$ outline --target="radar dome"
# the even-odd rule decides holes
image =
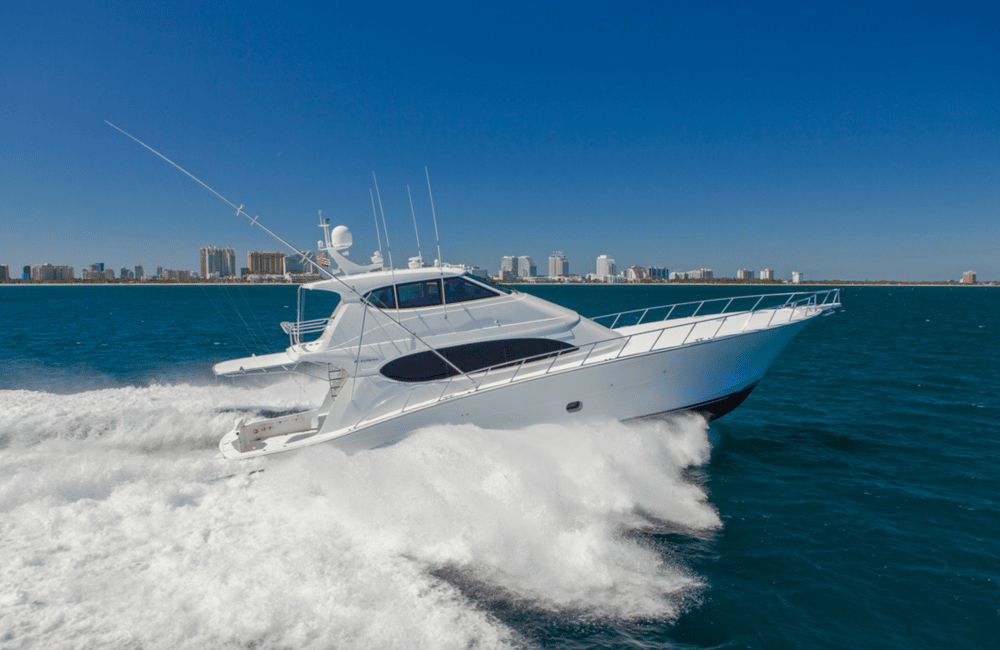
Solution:
[[[343,250],[351,247],[353,243],[352,235],[349,229],[346,226],[340,225],[333,229],[331,236],[332,247],[337,250]]]

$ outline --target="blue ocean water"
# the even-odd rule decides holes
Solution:
[[[219,360],[280,349],[288,342],[276,323],[296,318],[294,287],[7,287],[0,287],[0,622],[0,645],[5,647],[212,648],[454,647],[665,648],[1000,648],[1000,368],[1000,292],[978,287],[847,287],[841,297],[846,310],[812,324],[793,340],[743,406],[708,426],[695,417],[635,426],[596,421],[574,431],[554,426],[502,433],[452,426],[427,429],[393,447],[348,457],[328,449],[237,464],[214,460],[214,445],[235,416],[308,406],[323,389],[299,378],[245,385],[214,381],[209,366]],[[757,293],[757,287],[685,286],[539,286],[524,289],[590,316],[680,301]]]

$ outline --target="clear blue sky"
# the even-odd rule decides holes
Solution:
[[[24,264],[111,265],[196,269],[201,245],[232,245],[245,264],[246,250],[275,250],[275,244],[218,200],[103,122],[109,120],[156,148],[301,247],[315,248],[317,211],[353,229],[356,259],[377,247],[369,197],[372,170],[377,172],[397,267],[416,250],[405,185],[412,189],[426,259],[433,259],[433,231],[423,167],[430,170],[445,259],[497,270],[502,255],[532,255],[543,270],[553,249],[566,252],[573,273],[592,272],[598,254],[611,254],[621,266],[713,267],[717,276],[734,276],[739,268],[771,268],[783,279],[798,269],[809,279],[958,280],[963,270],[977,270],[980,280],[1000,280],[1000,11],[991,3],[713,3],[511,2],[395,3],[49,3],[0,6],[0,259],[17,275]]]

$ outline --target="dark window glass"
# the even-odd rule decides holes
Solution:
[[[370,304],[380,308],[395,308],[395,300],[392,286],[388,286],[368,292],[364,297]]]
[[[486,288],[469,281],[461,277],[453,277],[444,279],[445,300],[446,304],[470,301],[474,300],[497,297],[498,294]]]
[[[511,294],[515,291],[502,285],[498,285],[485,279],[478,277],[474,277],[474,280],[479,283],[486,285],[506,294]],[[472,277],[471,275],[466,277]]]
[[[397,286],[397,291],[399,298],[399,304],[400,308],[414,308],[439,305],[441,304],[441,289],[440,281],[438,279],[426,281],[403,284]]]
[[[546,339],[506,339],[443,348],[437,351],[464,372],[470,373],[493,366],[499,366],[516,363],[525,358],[535,357],[539,360],[550,358],[559,351],[576,349],[571,345],[565,342]],[[398,381],[409,382],[431,381],[450,377],[459,374],[456,370],[431,351],[424,351],[399,358],[386,364],[380,371],[384,376]]]

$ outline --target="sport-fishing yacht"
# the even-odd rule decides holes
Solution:
[[[329,384],[320,407],[295,414],[246,422],[241,418],[219,444],[226,458],[248,458],[328,443],[350,452],[392,444],[423,426],[444,423],[470,423],[486,428],[516,428],[538,423],[569,423],[588,416],[632,420],[689,410],[714,418],[729,412],[747,397],[788,342],[811,321],[840,307],[839,290],[732,298],[651,308],[591,319],[533,296],[491,284],[460,266],[440,263],[425,267],[419,253],[404,270],[385,265],[379,250],[365,266],[346,259],[353,240],[346,226],[331,228],[321,220],[324,236],[319,252],[338,266],[334,272],[312,261],[326,279],[300,286],[297,322],[281,323],[291,342],[286,351],[218,363],[212,370],[221,377],[281,371],[319,373]],[[115,125],[106,123],[167,162],[293,251],[299,251],[238,206],[173,161]],[[314,291],[338,293],[339,302],[329,318],[303,320],[303,296]]]
[[[298,321],[281,324],[291,341],[286,351],[222,362],[212,368],[218,376],[235,376],[278,371],[305,371],[330,383],[321,406],[305,412],[247,422],[241,419],[219,444],[226,458],[247,458],[325,443],[351,452],[392,444],[424,425],[470,423],[486,428],[516,428],[538,423],[566,423],[592,416],[630,420],[688,410],[716,418],[738,406],[758,383],[786,344],[811,321],[840,307],[839,290],[729,298],[631,311],[592,319],[528,294],[490,283],[461,265],[424,265],[418,255],[406,269],[391,269],[376,252],[370,265],[358,265],[345,257],[353,241],[347,227],[322,225],[325,236],[319,247],[338,267],[331,277],[300,286]],[[340,300],[330,317],[303,321],[301,303],[307,292],[335,292]]]

